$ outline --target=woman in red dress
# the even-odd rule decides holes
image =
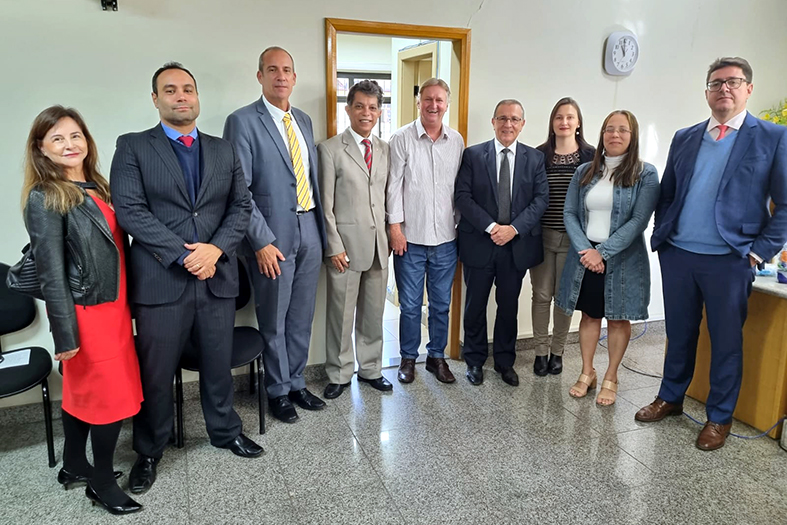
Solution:
[[[25,224],[28,232],[55,345],[55,359],[63,362],[63,392],[62,411],[65,439],[63,465],[57,480],[66,487],[77,482],[87,482],[86,497],[115,515],[139,511],[142,507],[119,488],[113,468],[113,455],[123,420],[139,412],[142,396],[139,367],[134,345],[130,309],[127,300],[124,245],[126,236],[119,227],[110,203],[109,185],[97,169],[97,148],[81,116],[73,109],[54,105],[36,116],[27,141],[23,195]],[[94,466],[89,465],[85,449],[89,432],[91,436]]]

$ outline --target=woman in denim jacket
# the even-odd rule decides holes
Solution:
[[[630,321],[647,319],[650,296],[650,273],[648,253],[643,233],[654,211],[659,195],[659,181],[655,167],[639,159],[639,123],[630,111],[616,110],[606,118],[602,127],[594,160],[581,166],[576,170],[568,191],[564,211],[564,221],[571,243],[562,275],[556,305],[570,316],[575,309],[582,311],[579,333],[583,370],[578,380],[569,392],[572,397],[584,397],[598,383],[593,361],[600,334],[602,317],[607,317],[609,364],[596,401],[600,405],[607,406],[615,403],[618,386],[617,372],[630,339],[631,330]]]

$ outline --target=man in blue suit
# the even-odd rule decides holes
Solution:
[[[678,131],[673,140],[663,177],[651,245],[659,253],[662,275],[668,345],[661,388],[656,401],[641,409],[635,416],[638,421],[651,422],[682,413],[683,398],[693,376],[703,303],[706,311],[712,347],[709,396],[706,403],[707,421],[695,444],[700,450],[714,450],[723,446],[730,429],[742,379],[742,329],[757,264],[772,258],[787,240],[787,129],[755,118],[746,111],[746,103],[752,92],[752,69],[745,59],[725,56],[711,64],[706,79],[706,98],[713,114],[709,120]],[[775,206],[773,216],[769,209],[769,197]]]
[[[542,153],[516,141],[525,123],[524,108],[520,102],[507,98],[496,105],[492,123],[497,138],[465,149],[455,185],[455,204],[462,217],[458,225],[459,257],[464,266],[464,277],[467,289],[464,316],[465,333],[463,355],[467,365],[466,377],[474,386],[483,383],[483,365],[488,355],[486,311],[492,284],[496,285],[497,312],[494,330],[494,367],[508,385],[518,386],[518,377],[514,369],[518,303],[522,282],[527,270],[543,262],[543,250],[540,221],[548,203],[549,190]]]
[[[258,324],[265,343],[263,354],[266,387],[272,414],[281,421],[292,423],[299,419],[293,403],[307,410],[322,410],[326,404],[306,389],[303,373],[307,361],[318,280],[326,238],[318,186],[317,169],[318,156],[314,142],[311,119],[303,112],[291,106],[289,99],[296,82],[294,61],[287,50],[271,46],[260,55],[257,78],[262,87],[262,95],[259,100],[232,113],[225,122],[224,135],[236,148],[252,198],[252,213],[243,248],[252,274]]]

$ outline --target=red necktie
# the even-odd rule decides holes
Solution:
[[[726,133],[729,128],[729,126],[721,124],[716,127],[719,129],[719,134],[716,140],[717,141],[718,141],[722,139],[726,136]]]
[[[183,135],[178,138],[178,141],[182,143],[187,147],[191,147],[194,141],[194,137],[190,136]]]
[[[364,160],[371,174],[372,160],[372,155],[371,142],[367,139],[362,139],[361,144],[365,146]]]

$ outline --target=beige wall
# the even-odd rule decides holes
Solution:
[[[179,60],[194,72],[199,84],[202,107],[199,128],[207,133],[220,134],[226,114],[260,96],[255,76],[257,54],[267,45],[283,45],[295,56],[298,76],[293,102],[312,116],[318,141],[325,138],[325,110],[324,17],[374,19],[387,22],[468,27],[472,29],[469,138],[471,144],[491,138],[490,114],[496,101],[507,96],[521,99],[527,108],[528,122],[520,139],[529,144],[539,144],[545,137],[548,113],[555,100],[569,94],[581,102],[589,130],[597,130],[606,113],[621,106],[635,112],[644,131],[643,157],[662,169],[674,130],[708,117],[702,90],[706,65],[718,55],[737,54],[750,58],[755,71],[755,90],[749,107],[757,111],[786,96],[782,61],[787,54],[787,38],[781,22],[784,0],[762,0],[746,3],[730,0],[609,0],[604,2],[517,0],[486,1],[454,0],[375,2],[374,9],[361,9],[351,0],[281,2],[257,0],[120,0],[120,12],[101,12],[99,0],[0,0],[0,28],[5,48],[0,56],[2,115],[0,130],[0,222],[0,260],[14,262],[26,240],[19,209],[23,146],[30,123],[40,109],[56,102],[80,108],[98,141],[103,167],[108,168],[118,134],[149,128],[158,121],[149,97],[151,73],[166,60]],[[624,27],[639,34],[642,51],[641,62],[631,77],[620,79],[607,78],[601,71],[603,40],[608,33]],[[32,343],[52,348],[47,323],[39,319],[31,328],[2,339],[4,349]],[[310,362],[324,360],[324,287],[321,283]],[[652,316],[662,316],[658,272],[654,268]],[[529,300],[523,299],[519,333],[529,333]],[[39,400],[38,392],[0,401],[0,406]],[[522,296],[530,297],[528,278]]]

